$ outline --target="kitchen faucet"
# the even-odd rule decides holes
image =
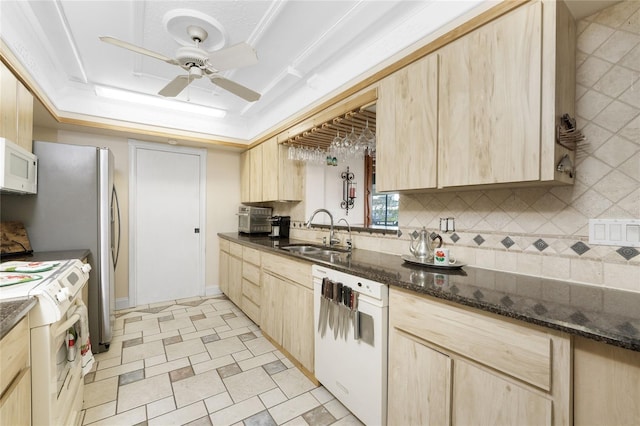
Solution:
[[[348,246],[348,251],[351,252],[352,248],[352,237],[350,224],[348,222],[345,218],[341,218],[336,222],[339,223],[342,221],[344,221],[348,228],[349,236],[349,237],[346,242],[347,248]]]
[[[311,223],[316,214],[320,212],[324,212],[325,213],[329,216],[330,220],[330,226],[329,245],[331,246],[340,242],[339,240],[335,238],[334,233],[334,226],[333,217],[331,213],[327,210],[323,208],[321,208],[314,211],[311,216],[307,223],[307,228],[311,228]]]

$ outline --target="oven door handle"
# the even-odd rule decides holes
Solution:
[[[72,327],[74,324],[80,320],[80,314],[75,312],[64,322],[58,326],[57,327],[55,331],[55,336],[56,338],[60,336],[61,334],[66,333],[68,329]]]

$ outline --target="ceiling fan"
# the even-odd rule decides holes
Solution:
[[[170,64],[179,66],[188,72],[188,75],[179,75],[158,92],[161,96],[170,97],[175,97],[195,79],[200,79],[204,74],[214,84],[250,102],[257,101],[262,95],[240,84],[221,76],[218,72],[252,65],[258,62],[255,50],[249,45],[243,42],[218,51],[208,52],[199,47],[200,43],[206,40],[208,33],[200,27],[191,25],[186,28],[189,36],[196,45],[180,47],[176,52],[175,58],[170,58],[164,55],[130,43],[108,36],[99,36],[101,41],[161,60]]]

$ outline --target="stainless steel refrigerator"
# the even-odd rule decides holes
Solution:
[[[118,254],[119,229],[119,214],[113,178],[113,153],[106,148],[34,141],[34,152],[38,157],[38,191],[36,195],[2,195],[2,220],[18,220],[24,223],[32,248],[36,252],[81,249],[90,249],[89,262],[92,266],[88,288],[88,308],[92,351],[96,353],[108,350],[112,335],[115,303],[114,272]]]

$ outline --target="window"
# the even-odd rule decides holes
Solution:
[[[368,195],[366,210],[367,225],[373,228],[398,228],[399,201],[399,193],[376,193],[375,188],[375,157],[365,156],[365,177]]]

